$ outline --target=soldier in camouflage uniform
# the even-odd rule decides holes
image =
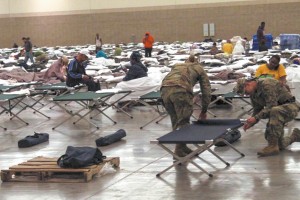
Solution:
[[[207,75],[202,66],[198,63],[192,63],[188,63],[178,64],[174,66],[169,74],[162,80],[161,94],[165,107],[170,116],[173,130],[180,128],[189,124],[190,118],[193,112],[193,87],[198,81],[200,84],[202,96],[202,110],[200,114],[199,119],[206,119],[206,114],[211,97],[211,89],[209,80]],[[181,157],[183,157],[192,151],[184,144],[177,144],[175,148],[175,154]]]
[[[260,156],[268,156],[278,154],[280,149],[281,150],[285,149],[286,147],[294,142],[300,142],[300,129],[295,128],[290,136],[284,137],[284,124],[292,120],[298,115],[299,107],[296,103],[295,97],[277,80],[273,79],[257,79],[255,78],[250,80],[240,79],[237,82],[237,86],[235,87],[235,91],[240,94],[246,94],[250,95],[251,102],[254,110],[252,116],[248,118],[244,126],[245,131],[251,127],[255,124],[261,119],[269,119],[266,128],[265,134],[265,138],[268,142],[268,146],[263,149],[257,153]]]

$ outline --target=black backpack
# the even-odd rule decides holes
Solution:
[[[78,147],[68,146],[65,154],[60,157],[57,161],[57,163],[60,167],[65,168],[80,168],[84,167],[101,163],[106,157],[107,156],[103,156],[101,151],[97,148],[89,147]]]

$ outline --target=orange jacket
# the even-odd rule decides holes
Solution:
[[[150,34],[151,33],[147,32],[145,34],[144,40],[143,38],[143,43],[145,48],[152,48],[154,42],[154,38]],[[148,33],[148,36],[145,36],[147,35]]]

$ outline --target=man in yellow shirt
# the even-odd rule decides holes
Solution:
[[[265,78],[270,77],[280,81],[283,84],[281,85],[286,85],[286,79],[287,73],[286,75],[285,67],[281,64],[280,63],[280,56],[278,55],[274,55],[270,58],[269,63],[265,64],[259,66],[257,70],[256,69],[255,77]]]
[[[233,50],[233,47],[234,49],[232,42],[231,44],[231,40],[227,40],[227,42],[223,44],[222,49],[223,52],[228,54],[232,54]]]

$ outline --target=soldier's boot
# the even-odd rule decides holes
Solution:
[[[300,130],[298,128],[294,128],[292,133],[290,137],[291,137],[292,143],[295,142],[300,142]]]
[[[295,142],[300,142],[300,130],[298,128],[294,128],[291,135],[283,138],[283,139],[279,141],[279,149],[282,150],[283,150],[288,146]]]
[[[193,152],[189,147],[188,148],[186,144],[183,144],[182,149],[183,147],[183,151],[187,154],[189,154]]]
[[[258,152],[257,151],[257,155],[261,156],[262,157],[270,156],[275,155],[279,153],[278,138],[274,137],[269,137],[268,140],[268,146],[264,148]]]
[[[184,150],[184,144],[176,144],[174,153],[179,157],[186,157],[184,156],[188,155]]]

